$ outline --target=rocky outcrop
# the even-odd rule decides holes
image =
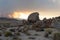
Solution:
[[[32,29],[38,31],[44,30],[43,29],[43,23],[40,19],[40,21],[38,21],[32,25]]]
[[[52,27],[56,28],[60,28],[60,19],[54,19],[51,24]]]
[[[37,12],[33,12],[35,13],[31,13],[28,17],[28,22],[33,23],[34,23],[39,20],[39,13]]]
[[[27,21],[26,20],[22,20],[17,23],[19,24],[17,25],[22,26],[27,24]]]

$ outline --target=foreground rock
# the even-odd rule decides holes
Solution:
[[[37,22],[33,24],[32,28],[36,30],[40,30],[44,27],[42,27],[42,24],[43,26],[42,21],[37,21]]]

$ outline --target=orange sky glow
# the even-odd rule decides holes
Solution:
[[[9,14],[9,17],[12,18],[16,18],[23,19],[27,19],[29,15],[33,12],[36,12],[34,11],[15,11],[11,14]],[[50,18],[60,16],[60,12],[39,12],[39,16],[41,20],[42,19],[46,17],[47,19]]]

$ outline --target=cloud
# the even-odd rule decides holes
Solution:
[[[49,0],[49,1],[54,3],[58,5],[60,4],[60,0]]]
[[[31,10],[44,11],[59,11],[60,13],[60,0],[0,0],[0,15],[3,15],[5,17],[6,16],[11,12],[18,10],[20,11],[24,10],[28,10],[33,11]]]

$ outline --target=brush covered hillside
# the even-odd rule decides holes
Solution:
[[[60,16],[53,18],[47,19],[45,18],[42,20],[39,19],[39,13],[37,12],[33,12],[35,13],[32,13],[29,15],[27,20],[23,19],[24,20],[20,20],[11,18],[6,18],[0,17],[0,40],[60,40]]]

